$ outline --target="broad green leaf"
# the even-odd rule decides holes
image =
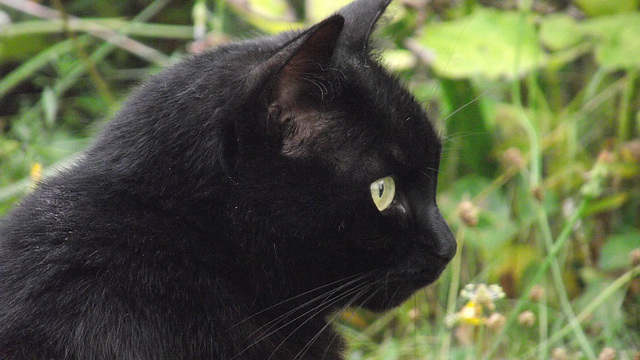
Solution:
[[[415,56],[411,51],[407,50],[399,49],[393,50],[387,50],[382,52],[382,58],[383,62],[387,68],[397,71],[406,70],[413,68],[416,64],[417,60]]]
[[[433,51],[435,58],[432,64],[433,68],[443,77],[460,78],[480,76],[493,79],[518,77],[544,64],[547,58],[538,41],[534,22],[532,18],[524,18],[518,13],[481,8],[468,16],[451,22],[431,23],[425,27],[422,35],[415,40],[423,46]]]
[[[490,254],[499,254],[499,256],[494,256],[489,259],[492,277],[496,280],[502,277],[507,276],[515,281],[515,285],[521,285],[524,279],[525,284],[530,267],[540,261],[540,256],[535,247],[529,244],[521,243],[505,243],[497,249],[492,249]],[[496,231],[500,231],[498,228]]]
[[[610,70],[627,70],[640,68],[640,12],[629,12],[589,19],[579,23],[568,15],[552,15],[541,20],[540,40],[548,47],[553,50],[565,49],[582,43],[589,44],[594,48],[596,59],[600,65]]]
[[[230,3],[233,10],[243,15],[250,24],[267,33],[273,34],[294,29],[299,29],[305,25],[301,22],[296,22],[293,10],[285,0],[250,0],[246,7],[237,5],[233,2]]]
[[[633,12],[601,17],[584,21],[581,25],[582,31],[586,34],[594,38],[596,59],[602,66],[611,70],[630,69],[635,69],[640,67],[640,12]]]
[[[49,34],[41,34],[25,36],[11,36],[11,33],[5,27],[0,33],[0,65],[10,61],[23,61],[30,58],[47,47],[50,43],[47,38]]]
[[[253,14],[249,14],[245,16],[249,22],[254,26],[259,29],[267,33],[274,34],[286,31],[303,28],[304,24],[300,22],[293,22],[272,20],[268,20],[259,16]]]
[[[20,144],[19,142],[12,139],[10,139],[0,138],[0,156],[4,156],[9,154],[15,151],[15,150],[19,149]]]
[[[322,0],[305,0],[306,17],[307,21],[312,23],[320,21],[325,18],[333,14],[342,7],[352,2],[354,0],[336,0],[332,1]]]
[[[293,20],[293,12],[286,0],[248,0],[247,4],[251,12],[257,15],[266,19]]]
[[[494,143],[490,121],[484,106],[490,99],[483,98],[469,80],[459,80],[441,79],[440,83],[443,96],[448,106],[448,114],[445,114],[447,137],[453,139],[445,145],[447,151],[455,151],[458,155],[456,172],[460,174],[476,173],[488,177],[492,177],[497,167],[492,160],[492,154]]]
[[[638,8],[639,2],[638,0],[574,0],[574,3],[584,11],[589,16],[598,16],[619,13],[632,11]]]
[[[625,233],[613,236],[606,242],[601,251],[599,263],[600,267],[604,270],[617,270],[626,268],[630,266],[630,255],[631,251],[640,247],[640,231],[630,231]]]
[[[518,230],[518,226],[510,219],[507,211],[488,209],[479,211],[479,221],[477,226],[472,228],[468,229],[468,239],[470,244],[476,246],[484,252],[491,254],[496,252],[500,248],[509,240],[514,238],[517,234]]]
[[[561,50],[578,44],[583,40],[584,34],[579,24],[573,17],[563,14],[552,14],[541,19],[540,30],[540,40],[544,45],[553,50]]]

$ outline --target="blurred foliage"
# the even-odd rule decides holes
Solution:
[[[483,358],[594,359],[615,348],[618,359],[638,359],[640,350],[640,157],[640,14],[637,1],[581,0],[492,1],[396,0],[391,4],[377,38],[381,60],[404,80],[440,126],[445,145],[440,176],[439,203],[460,243],[458,256],[439,282],[416,295],[396,311],[381,316],[358,310],[343,313],[337,325],[352,345],[348,359]],[[0,0],[0,213],[5,213],[40,178],[73,161],[136,84],[182,56],[228,41],[310,25],[349,1],[309,0],[88,1],[81,0],[34,3]],[[459,289],[470,283],[499,283],[507,296],[493,311],[504,317],[496,325],[485,318],[472,324],[444,326],[446,318],[473,307],[457,296]]]

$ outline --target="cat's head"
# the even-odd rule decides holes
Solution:
[[[254,84],[255,112],[247,121],[234,124],[233,137],[227,138],[224,164],[231,164],[229,173],[234,185],[230,193],[231,222],[237,224],[248,262],[256,263],[257,283],[275,267],[283,271],[272,272],[282,278],[282,288],[269,284],[288,296],[336,281],[362,276],[352,297],[353,303],[374,309],[384,309],[398,305],[416,290],[436,280],[456,251],[455,240],[436,204],[436,191],[441,145],[438,135],[422,108],[407,91],[372,58],[369,49],[369,35],[389,0],[359,0],[344,8],[340,12],[305,31],[289,38],[282,47],[252,70],[248,82]],[[266,239],[256,242],[251,238],[257,234],[270,234]],[[243,237],[245,227],[251,229]]]
[[[125,194],[138,193],[146,201],[160,201],[162,207],[191,218],[206,231],[213,231],[212,245],[220,248],[202,252],[219,257],[216,262],[261,299],[272,303],[329,284],[346,285],[353,295],[335,303],[338,307],[349,301],[379,310],[397,305],[414,291],[436,280],[456,251],[456,242],[435,203],[441,141],[422,108],[394,77],[388,74],[370,53],[368,37],[390,0],[358,0],[306,31],[285,33],[278,36],[231,44],[191,58],[169,69],[142,88],[128,103],[89,152],[86,165],[103,169],[105,189],[120,188]]]

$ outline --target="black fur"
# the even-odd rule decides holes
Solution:
[[[328,324],[336,311],[351,305],[382,311],[398,305],[416,290],[436,280],[455,252],[455,241],[436,206],[435,193],[441,143],[418,103],[368,54],[369,33],[389,0],[359,0],[309,30],[228,45],[183,61],[151,80],[134,95],[77,164],[46,180],[3,220],[0,230],[0,358],[5,359],[107,360],[112,359],[341,359],[342,343]],[[380,213],[372,202],[369,186],[377,178],[393,175],[399,189],[391,208]]]

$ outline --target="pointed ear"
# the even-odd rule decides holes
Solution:
[[[337,12],[344,17],[345,21],[344,30],[341,36],[341,43],[355,51],[359,51],[366,52],[369,42],[369,38],[375,27],[376,23],[387,7],[391,0],[356,0]]]
[[[266,125],[266,135],[272,140],[286,153],[292,153],[291,149],[295,148],[305,140],[315,134],[320,125],[318,121],[318,105],[326,100],[328,91],[333,88],[335,73],[331,68],[331,63],[344,23],[343,17],[339,15],[334,15],[311,28],[300,38],[274,56],[270,61],[274,61],[284,52],[290,51],[290,46],[295,46],[294,50],[279,72],[272,77],[264,92],[268,108],[268,117]]]
[[[299,101],[313,90],[318,89],[323,90],[316,84],[326,82],[328,74],[327,69],[330,63],[344,24],[344,18],[339,15],[335,15],[308,29],[308,35],[302,38],[291,56],[274,79],[270,88],[270,103],[285,107],[295,107]]]

